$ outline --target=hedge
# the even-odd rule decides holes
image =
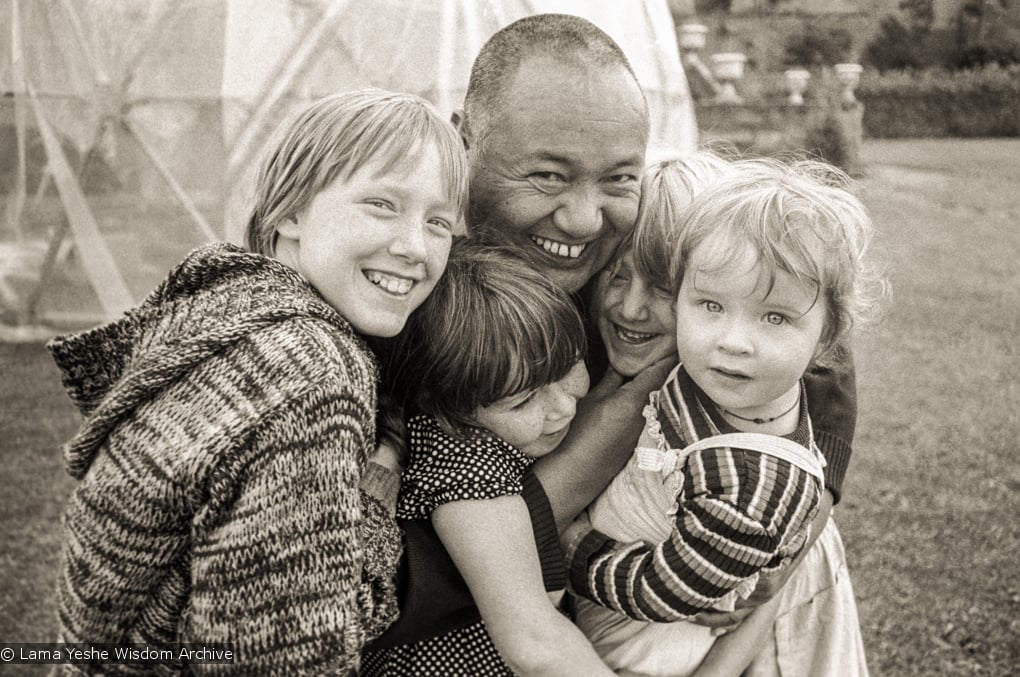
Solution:
[[[919,71],[865,72],[855,93],[865,106],[863,124],[865,136],[877,138],[918,137],[987,137],[1020,136],[1020,64],[1007,67],[990,66],[977,70],[952,71],[937,69]]]

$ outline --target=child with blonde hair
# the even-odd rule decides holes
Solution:
[[[816,543],[805,553],[824,490],[824,461],[815,444],[803,377],[811,365],[837,362],[851,328],[872,304],[873,281],[863,261],[872,226],[861,203],[842,187],[846,176],[822,163],[745,160],[727,164],[664,162],[647,172],[633,245],[632,272],[670,292],[659,300],[673,305],[679,365],[645,409],[646,424],[633,459],[567,534],[571,589],[576,595],[576,621],[609,665],[623,674],[673,675],[756,674],[865,675],[867,671],[841,540],[829,519]],[[730,610],[753,592],[760,579],[798,565],[783,590],[723,639],[688,619],[705,610]],[[692,167],[702,175],[692,182]]]
[[[423,98],[375,90],[359,90],[320,99],[282,125],[261,168],[247,228],[247,250],[222,242],[194,250],[141,304],[113,323],[53,341],[49,347],[63,373],[64,386],[85,417],[80,432],[64,449],[68,470],[78,481],[65,514],[66,538],[58,594],[61,641],[97,644],[226,645],[234,652],[232,664],[146,665],[144,671],[216,671],[240,674],[348,674],[358,671],[361,647],[392,623],[398,610],[393,578],[401,548],[399,532],[384,503],[395,501],[397,478],[375,462],[377,365],[365,338],[394,336],[434,287],[445,267],[454,229],[461,226],[466,201],[467,163],[462,143],[449,123]]]

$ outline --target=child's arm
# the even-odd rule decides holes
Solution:
[[[234,641],[238,661],[226,671],[239,674],[352,668],[366,639],[394,618],[395,604],[377,605],[377,597],[367,593],[363,576],[367,554],[359,527],[364,519],[362,495],[352,484],[360,479],[359,459],[375,441],[359,422],[373,413],[355,408],[364,400],[356,391],[325,384],[286,401],[265,421],[239,459],[227,458],[247,469],[242,473],[217,468],[215,479],[237,476],[233,494],[221,519],[210,509],[208,532],[199,545],[202,557],[193,559],[191,600],[192,604],[182,641]],[[395,523],[389,520],[387,533],[377,535],[399,549],[399,533]],[[349,418],[324,418],[323,412],[357,412]],[[197,672],[223,670],[224,665],[192,666]],[[266,641],[266,628],[272,628],[272,641]],[[295,443],[295,431],[301,431],[300,444]]]
[[[773,629],[779,610],[780,596],[776,594],[772,599],[758,607],[733,631],[717,639],[708,653],[691,677],[732,677],[741,673],[768,644],[768,639]]]
[[[503,496],[487,500],[455,501],[438,506],[432,513],[432,522],[440,538],[468,585],[496,648],[515,672],[526,675],[611,675],[583,634],[564,616],[555,609],[544,588],[529,514],[521,496]]]
[[[644,423],[641,413],[650,393],[660,387],[676,363],[676,356],[670,356],[651,365],[629,382],[623,384],[622,377],[610,368],[605,377],[578,403],[577,414],[565,439],[554,452],[539,459],[533,467],[554,513],[558,530],[562,532],[582,510],[604,490],[629,459]]]
[[[394,449],[383,441],[366,464],[361,482],[362,516],[359,530],[365,557],[364,564],[361,574],[361,602],[370,612],[363,614],[366,639],[373,639],[387,629],[398,617],[397,569],[402,553],[400,534],[396,526],[395,513],[400,481],[399,473],[401,469],[399,464],[393,469],[396,456],[389,456]]]
[[[812,522],[806,544],[791,564],[778,571],[760,577],[754,592],[746,599],[738,603],[738,608],[731,612],[709,611],[703,612],[691,619],[694,623],[716,629],[715,635],[735,627],[759,606],[776,597],[802,561],[824,529],[832,511],[833,499],[832,493],[827,490],[821,494],[818,512]]]
[[[775,557],[783,555],[791,530],[804,528],[818,501],[816,486],[803,471],[771,456],[754,454],[752,459],[741,455],[753,452],[713,450],[698,453],[686,464],[685,484],[679,496],[676,518],[669,538],[660,544],[620,543],[580,522],[569,530],[563,540],[567,544],[571,588],[578,594],[635,619],[662,622],[684,620],[714,606],[751,576],[774,564]],[[777,503],[772,497],[784,497]]]

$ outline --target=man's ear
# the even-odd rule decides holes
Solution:
[[[300,240],[300,229],[298,224],[298,220],[296,216],[291,216],[281,221],[275,228],[277,234],[289,239],[296,240]]]
[[[464,109],[456,109],[451,115],[451,122],[457,130],[462,140],[466,150],[470,148],[470,143],[467,119]]]

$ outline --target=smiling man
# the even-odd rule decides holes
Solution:
[[[526,17],[500,30],[484,45],[473,66],[464,108],[453,116],[468,151],[470,180],[469,233],[489,243],[513,246],[585,306],[591,302],[596,274],[607,264],[636,221],[649,125],[645,98],[624,53],[608,35],[589,21],[569,15],[545,14]],[[547,589],[563,581],[564,563],[557,536],[605,487],[631,456],[643,423],[640,413],[649,393],[662,385],[672,364],[667,359],[622,377],[612,370],[577,404],[578,412],[568,435],[555,451],[537,461],[525,475],[523,496],[528,508]],[[373,647],[379,649],[421,641],[478,619],[472,596],[428,523],[421,528],[407,527],[400,585],[402,589],[400,620]],[[849,434],[852,438],[854,407],[843,396],[853,394],[852,372],[850,380],[819,399],[833,402],[837,412],[849,415]],[[587,362],[595,384],[607,366],[605,350],[595,349]],[[600,344],[597,328],[591,326],[588,340]],[[491,525],[498,533],[506,524]]]
[[[642,91],[622,50],[606,33],[584,18],[543,13],[516,21],[491,37],[475,60],[463,110],[453,116],[468,151],[470,179],[469,232],[487,243],[512,246],[569,293],[580,292],[608,262],[622,240],[632,231],[637,215],[640,181],[648,136],[648,114]],[[558,535],[627,462],[642,427],[641,410],[648,393],[660,386],[672,365],[667,359],[648,368],[626,383],[614,372],[598,383],[578,405],[575,422],[556,450],[538,460],[523,478],[523,489],[545,582],[552,591],[565,582],[565,565]],[[478,619],[471,594],[429,524],[405,524],[405,554],[399,584],[403,590],[400,619],[372,648],[379,649],[421,641]],[[494,534],[508,531],[508,515],[490,527]],[[589,286],[576,295],[579,303],[592,290]]]
[[[473,65],[463,108],[452,116],[468,151],[470,185],[468,227],[471,235],[489,243],[512,246],[575,298],[585,318],[595,284],[590,283],[633,229],[639,205],[641,177],[649,134],[649,114],[643,92],[625,54],[611,37],[587,19],[565,14],[540,14],[522,18],[494,34],[482,48]],[[605,487],[630,454],[617,453],[636,439],[648,383],[655,389],[667,373],[662,363],[637,375],[621,388],[617,373],[592,391],[582,404],[573,431],[556,453],[539,461],[534,470],[561,530]],[[605,373],[607,364],[597,330],[589,326],[589,341],[595,343],[586,361],[594,383]]]
[[[623,52],[609,36],[588,21],[574,16],[545,14],[524,18],[493,36],[482,49],[473,66],[463,111],[453,117],[467,146],[471,172],[469,230],[486,241],[513,244],[563,288],[576,293],[608,262],[622,239],[633,229],[639,200],[639,185],[648,137],[648,111],[640,86]]]

